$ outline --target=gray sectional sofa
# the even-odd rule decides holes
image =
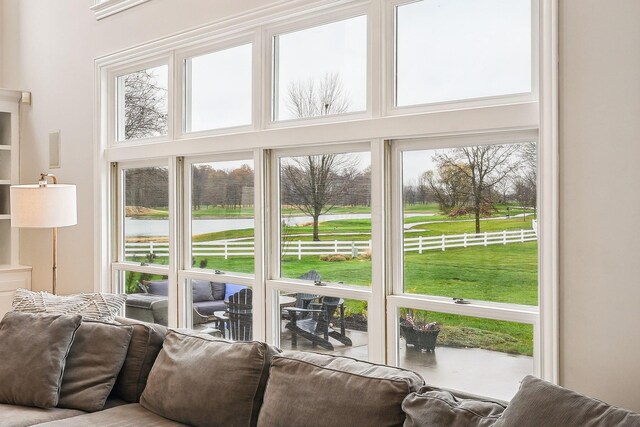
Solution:
[[[261,342],[235,343],[202,335],[188,334],[125,318],[117,318],[131,336],[125,357],[111,392],[102,409],[98,410],[88,398],[94,391],[82,392],[80,401],[92,408],[86,411],[59,407],[46,409],[14,404],[0,404],[0,427],[37,426],[59,427],[102,426],[263,426],[347,426],[351,427],[390,426],[420,427],[433,426],[567,426],[640,426],[640,415],[608,405],[532,377],[526,377],[519,392],[510,403],[452,392],[427,385],[421,376],[411,371],[342,357],[300,352],[283,353],[276,348]],[[98,354],[107,349],[100,342],[95,342],[74,355],[72,347],[67,358],[80,357],[91,348]],[[63,377],[61,396],[69,392],[66,381],[66,370]],[[101,371],[95,366],[89,377]],[[9,373],[0,366],[0,376]],[[67,360],[75,369],[78,363]],[[0,399],[5,398],[0,384]]]
[[[168,322],[168,280],[163,280],[138,282],[137,286],[140,292],[129,294],[126,303],[126,317],[146,322],[167,326]],[[208,322],[215,311],[226,311],[225,301],[233,294],[238,292],[247,286],[199,280],[191,280],[192,292],[192,304],[193,310],[192,314],[193,324],[198,325]]]

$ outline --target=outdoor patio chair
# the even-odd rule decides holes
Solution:
[[[227,308],[227,312],[229,319],[229,325],[230,339],[238,341],[249,341],[253,339],[252,330],[252,288],[245,288],[230,296]]]
[[[296,293],[290,296],[296,297],[296,301],[294,307],[298,308],[307,309],[310,303],[317,302],[322,298],[319,295],[307,293]],[[298,279],[311,281],[316,282],[320,282],[321,278],[320,274],[315,270],[312,269],[306,273],[298,277]],[[286,309],[282,309],[282,317],[285,319],[290,319],[290,314]],[[307,317],[304,313],[299,313],[298,317],[299,319]]]
[[[300,308],[294,307],[284,308],[289,312],[290,320],[285,327],[291,331],[291,339],[292,347],[296,347],[298,334],[307,339],[315,346],[318,345],[330,351],[334,350],[333,344],[329,340],[329,336],[348,346],[352,346],[352,340],[346,336],[345,328],[344,309],[344,300],[337,297],[323,296],[320,303],[309,303],[308,308]],[[340,326],[338,331],[333,328],[331,323],[337,310],[339,315],[338,321]],[[301,316],[307,316],[302,319]]]

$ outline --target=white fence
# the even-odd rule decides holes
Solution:
[[[482,246],[528,242],[537,240],[537,234],[535,229],[489,232],[474,234],[447,235],[424,237],[404,238],[404,251],[422,253],[429,250],[439,250],[444,251],[451,248],[464,248],[474,246]],[[304,256],[313,255],[329,255],[336,254],[349,255],[354,257],[363,252],[371,250],[371,241],[304,241],[298,240],[283,242],[283,255],[293,255],[300,259]],[[248,240],[240,241],[218,240],[220,241],[198,242],[193,243],[192,255],[202,257],[218,256],[227,259],[234,256],[254,256],[254,242]],[[168,256],[169,250],[168,243],[149,242],[139,243],[127,242],[125,248],[127,258],[137,256],[142,258],[149,254],[154,254],[158,256]]]

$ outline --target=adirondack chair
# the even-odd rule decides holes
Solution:
[[[290,320],[285,327],[291,331],[291,337],[292,347],[296,347],[298,334],[310,341],[314,347],[318,345],[330,351],[334,350],[333,344],[329,340],[329,336],[348,346],[352,346],[352,340],[347,337],[345,332],[344,311],[344,302],[342,298],[325,296],[321,298],[320,303],[310,303],[307,308],[290,307],[285,309],[289,312]],[[331,323],[337,310],[339,314],[339,331],[333,329]],[[300,315],[307,316],[300,319]]]
[[[320,296],[314,294],[306,293],[297,293],[293,295],[296,299],[294,307],[303,309],[307,309],[310,303],[317,302],[320,300]],[[311,281],[316,282],[320,282],[321,278],[320,274],[315,270],[311,270],[306,273],[298,277],[298,279]],[[290,319],[290,314],[286,309],[282,309],[282,317],[285,319]],[[298,320],[309,316],[311,314],[307,313],[300,312],[298,315]]]
[[[230,296],[227,309],[227,313],[229,318],[230,339],[238,341],[249,341],[253,339],[252,332],[252,328],[253,324],[252,319],[252,288],[246,288]]]

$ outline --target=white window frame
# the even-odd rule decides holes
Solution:
[[[538,68],[534,74],[539,76],[538,99],[520,100],[483,100],[486,104],[452,104],[437,111],[421,107],[389,110],[389,85],[394,56],[389,47],[390,23],[394,18],[389,12],[397,1],[381,0],[335,2],[331,0],[294,0],[256,9],[237,16],[96,59],[95,165],[96,219],[95,235],[97,258],[95,266],[95,290],[114,291],[113,271],[134,268],[114,262],[113,237],[114,186],[111,162],[130,162],[164,158],[178,169],[178,158],[205,155],[215,156],[235,152],[252,152],[254,157],[256,209],[256,268],[254,282],[254,337],[275,343],[274,329],[278,319],[273,304],[276,290],[308,290],[308,284],[274,279],[266,274],[272,269],[269,205],[271,198],[272,150],[330,144],[370,143],[372,156],[372,232],[381,237],[373,240],[374,252],[387,261],[373,261],[372,286],[369,290],[335,286],[313,288],[315,293],[365,300],[369,302],[369,359],[376,362],[393,363],[389,342],[395,344],[395,310],[408,301],[404,295],[394,295],[391,238],[392,219],[383,212],[389,212],[392,205],[388,191],[391,177],[391,141],[415,138],[453,137],[509,130],[525,131],[539,129],[540,256],[539,263],[539,315],[534,311],[515,312],[507,307],[499,315],[492,303],[478,307],[478,315],[527,318],[531,324],[538,315],[537,340],[541,363],[538,374],[545,379],[558,382],[558,207],[557,74],[558,0],[539,0],[539,24],[533,28],[540,35]],[[271,53],[268,48],[274,33],[282,28],[303,28],[344,18],[350,9],[368,13],[368,111],[359,117],[349,115],[271,124]],[[218,46],[253,33],[254,59],[252,74],[254,79],[253,96],[254,121],[251,129],[201,135],[181,135],[180,98],[175,95],[182,84],[174,71],[175,57],[197,46]],[[160,60],[169,64],[170,132],[166,138],[115,143],[113,136],[114,75],[141,69]],[[171,267],[176,293],[188,278],[206,278],[209,273],[185,269],[183,264]],[[173,297],[171,325],[187,326],[186,302]],[[432,310],[456,310],[433,298],[429,300],[410,300],[416,307]],[[243,278],[232,276],[236,283]]]
[[[336,6],[331,13],[321,12],[284,24],[280,24],[266,27],[263,37],[264,55],[262,59],[264,64],[271,64],[264,69],[263,92],[263,122],[266,129],[308,125],[319,123],[334,123],[338,121],[353,120],[372,117],[372,98],[371,94],[373,61],[372,43],[369,42],[373,29],[370,17],[370,7],[365,3],[359,1],[345,6]],[[366,77],[367,83],[366,110],[306,118],[283,120],[275,120],[276,73],[277,59],[275,49],[275,37],[353,18],[365,15],[367,22],[367,64]]]
[[[214,43],[210,42],[184,49],[176,49],[175,60],[175,96],[177,108],[174,126],[175,131],[175,139],[185,139],[212,135],[250,131],[256,129],[256,123],[260,120],[256,116],[256,106],[261,100],[255,96],[260,83],[260,75],[255,75],[256,49],[256,39],[255,32],[247,32],[222,41]],[[250,43],[252,47],[251,106],[251,124],[216,128],[197,131],[186,131],[189,119],[187,103],[190,93],[188,82],[189,73],[184,63],[188,59],[239,47]]]
[[[537,102],[539,90],[539,78],[538,71],[540,66],[539,57],[539,39],[540,33],[538,24],[540,17],[540,11],[539,0],[531,0],[531,17],[532,21],[531,32],[532,43],[531,50],[531,92],[500,95],[420,104],[404,106],[396,106],[396,84],[397,50],[395,37],[397,21],[396,11],[397,7],[416,2],[420,0],[386,0],[385,9],[385,16],[393,19],[386,19],[384,32],[385,36],[385,52],[392,57],[385,57],[385,72],[386,80],[385,88],[386,92],[385,115],[402,115],[423,112],[445,111],[451,109],[478,108],[487,106],[504,104],[505,105],[523,103]]]
[[[149,144],[167,141],[171,141],[174,136],[174,99],[175,88],[173,83],[174,79],[174,65],[173,56],[164,54],[118,68],[110,69],[108,73],[109,82],[107,85],[107,91],[112,95],[108,97],[109,106],[107,111],[108,121],[107,131],[109,146],[121,146],[145,144]],[[119,121],[123,120],[124,116],[124,101],[121,97],[124,93],[124,88],[119,86],[117,78],[128,74],[161,66],[167,66],[168,78],[167,109],[167,134],[157,136],[124,140],[119,140]]]

